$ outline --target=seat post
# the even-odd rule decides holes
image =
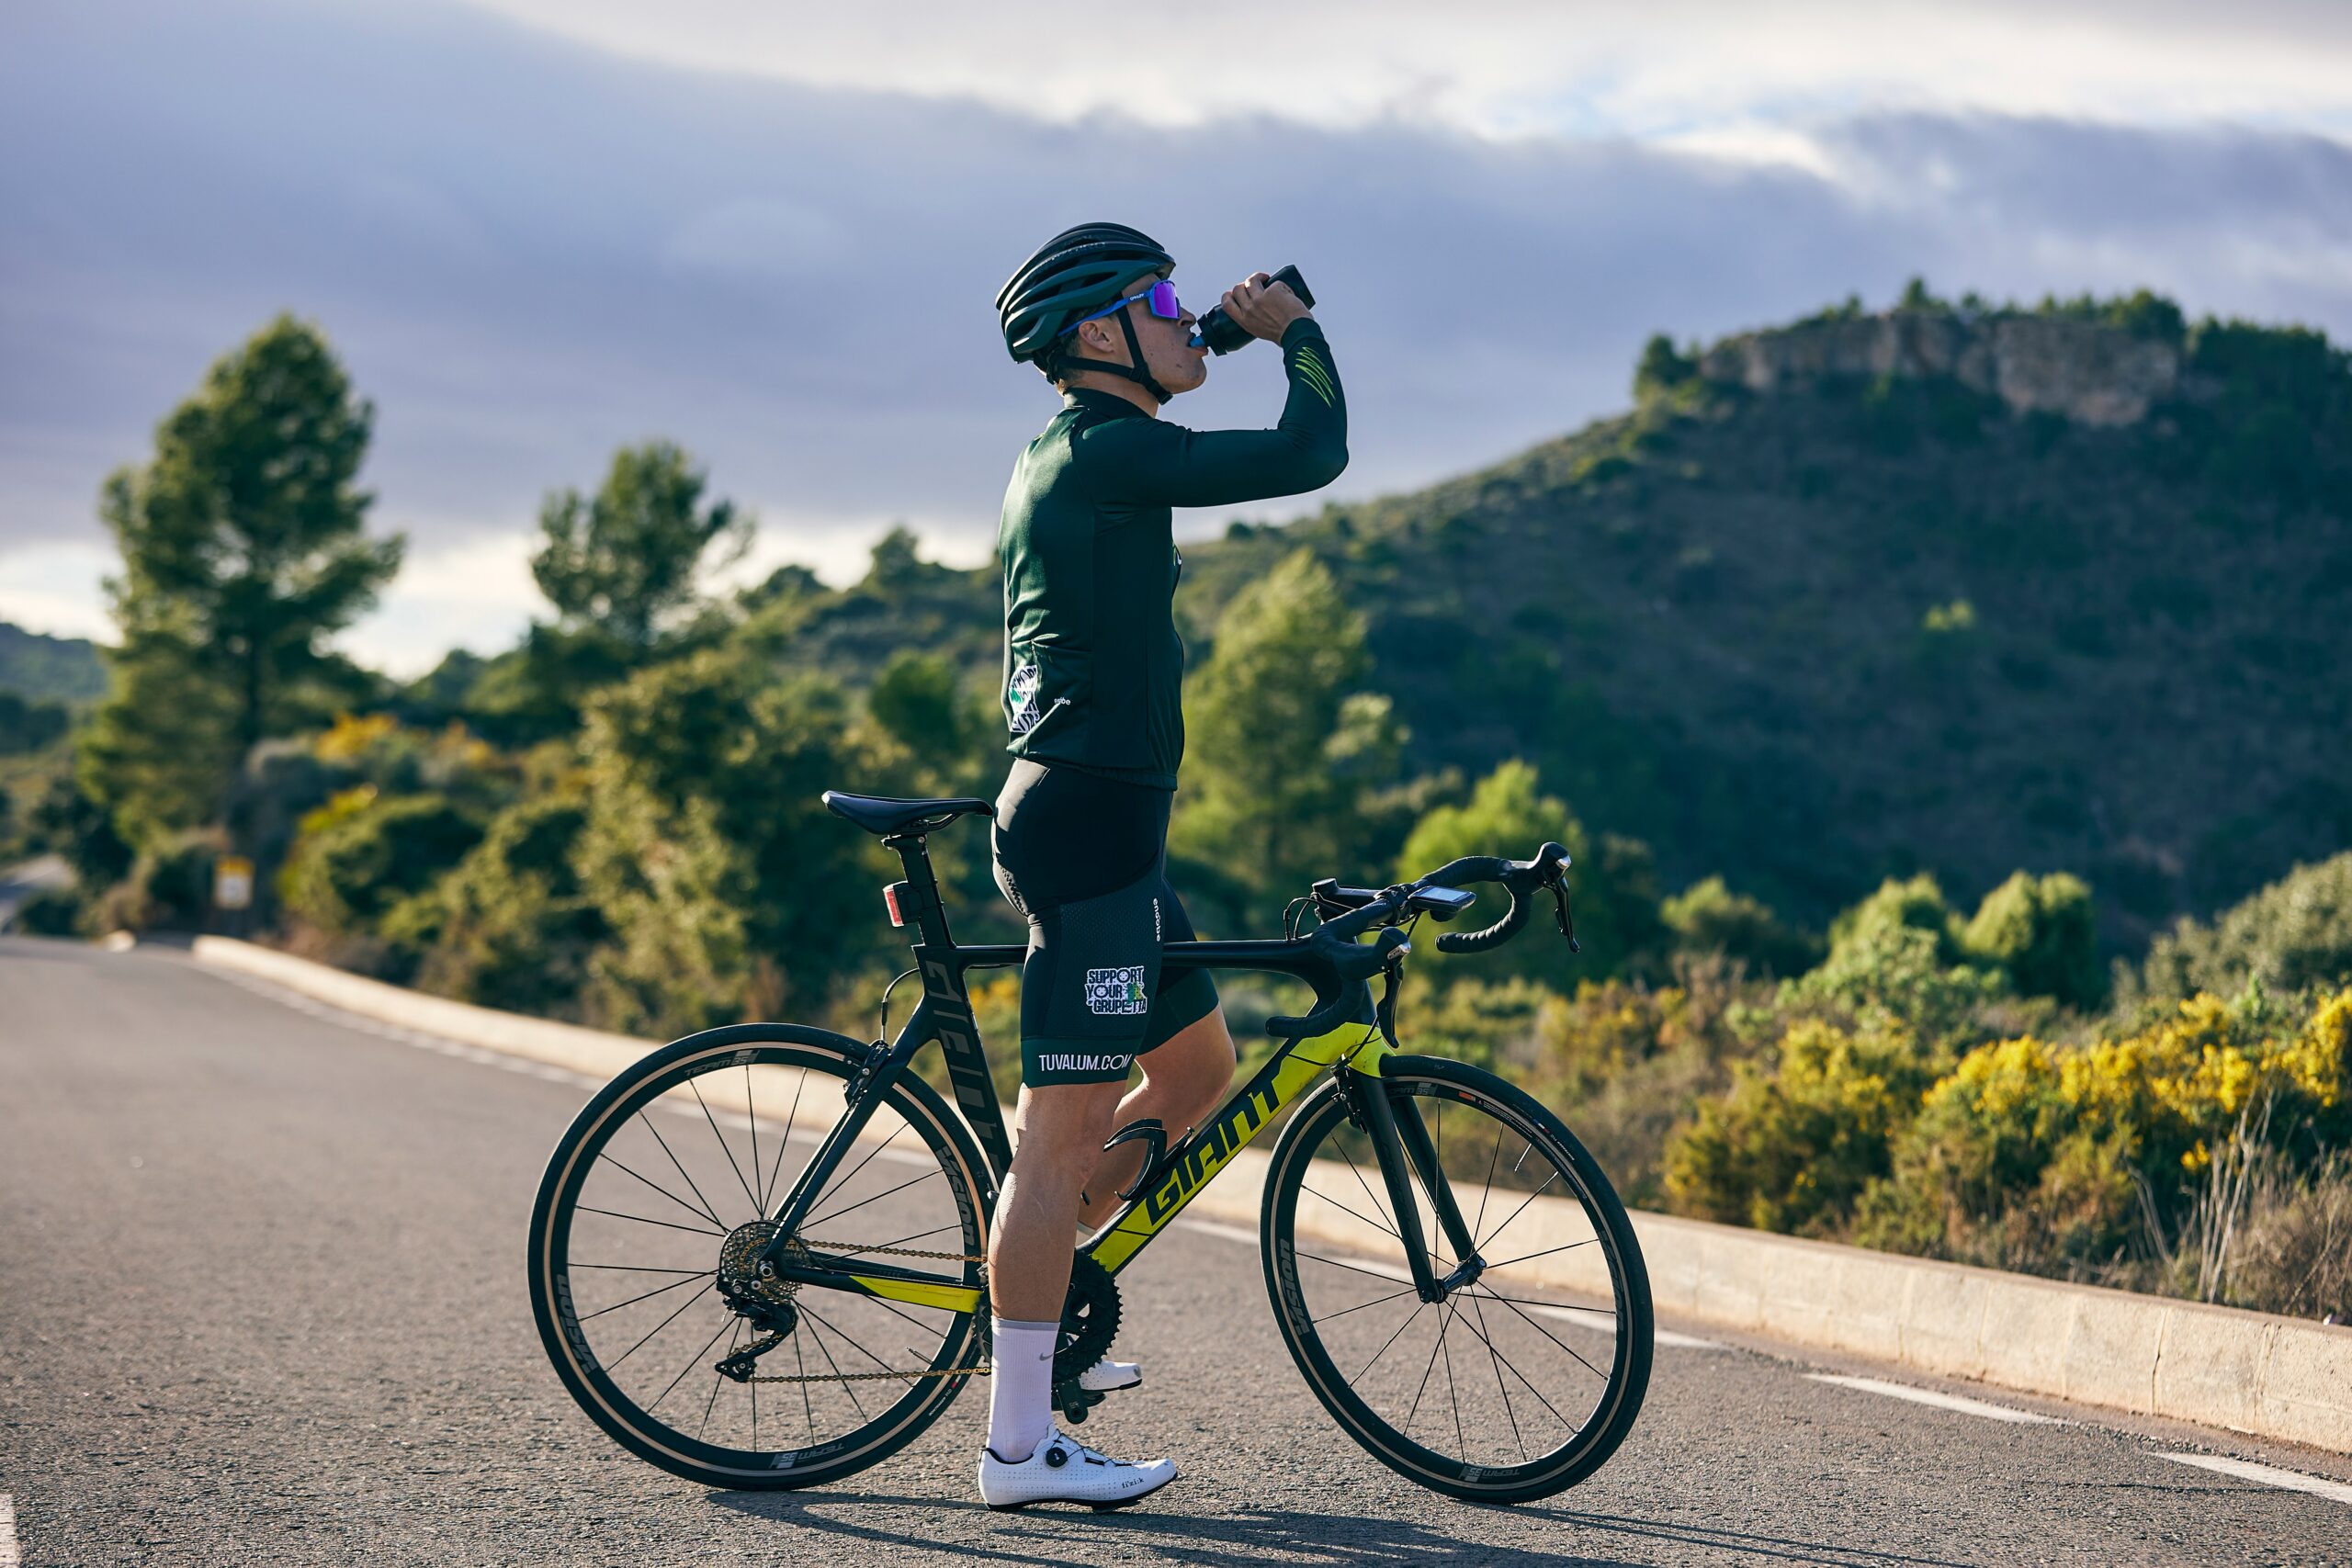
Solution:
[[[902,914],[915,929],[915,944],[919,953],[926,946],[944,953],[954,946],[934,870],[929,859],[924,835],[917,833],[884,838],[883,845],[898,852],[905,875]]]

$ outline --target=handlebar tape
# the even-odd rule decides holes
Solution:
[[[1531,907],[1521,897],[1550,884],[1568,854],[1556,841],[1546,842],[1529,862],[1514,862],[1493,856],[1464,857],[1430,874],[1423,881],[1450,886],[1483,881],[1499,883],[1506,888],[1510,903],[1502,916],[1487,927],[1476,931],[1442,933],[1435,940],[1440,952],[1474,953],[1488,950],[1510,939],[1526,920]]]

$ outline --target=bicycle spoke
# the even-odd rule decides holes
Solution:
[[[712,1132],[754,1212],[754,1218],[760,1217],[762,1211],[759,1200],[743,1173],[702,1096],[696,1080],[689,1078],[687,1082]]]
[[[1474,1294],[1471,1299],[1478,1326],[1475,1332],[1489,1351],[1490,1364],[1497,1378],[1498,1390],[1521,1461],[1525,1462],[1528,1458],[1524,1437],[1518,1424],[1502,1372],[1501,1362],[1487,1333],[1482,1307]]]
[[[808,1382],[804,1354],[800,1345],[799,1337],[796,1334],[793,1337],[797,1366],[802,1380],[801,1386],[804,1397],[804,1411],[810,1444],[814,1445],[817,1439],[813,1418],[813,1409],[810,1390],[813,1385]]]
[[[844,1208],[805,1222],[806,1228],[835,1220],[867,1205],[925,1180],[944,1175],[941,1169],[934,1168],[895,1186]]]
[[[1596,1235],[1577,1242],[1566,1244],[1532,1254],[1524,1255],[1499,1262],[1486,1264],[1485,1272],[1491,1272],[1505,1268],[1597,1243],[1600,1238]]]
[[[1342,1144],[1340,1147],[1343,1157],[1377,1213],[1390,1217],[1390,1212],[1371,1187],[1351,1156]],[[1401,1228],[1391,1215],[1391,1223],[1381,1226],[1401,1240]]]
[[[702,1348],[689,1358],[679,1372],[650,1404],[643,1407],[649,1415],[655,1411],[669,1394],[717,1341],[720,1335],[728,1331],[729,1323],[723,1322]],[[732,1322],[740,1328],[741,1319],[736,1317]]]
[[[907,1124],[903,1124],[881,1144],[874,1148],[844,1175],[839,1177],[836,1190],[845,1190],[850,1180],[869,1163],[893,1143],[907,1130]]]
[[[743,1066],[746,1088],[746,1101],[745,1119],[750,1123],[751,1149],[751,1168],[757,1189],[753,1196],[755,1218],[764,1216],[766,1210],[766,1188],[758,1181],[761,1166],[757,1145],[757,1116],[750,1063],[746,1062]]]
[[[1315,1197],[1328,1203],[1364,1224],[1371,1224],[1402,1242],[1402,1238],[1397,1232],[1387,1225],[1369,1219],[1349,1206],[1317,1190],[1302,1185],[1302,1195]]]
[[[1505,1130],[1498,1122],[1476,1217],[1473,1221],[1471,1231],[1474,1237],[1479,1235],[1488,1199],[1491,1194],[1495,1171],[1498,1161],[1499,1146]]]
[[[691,1297],[674,1312],[634,1344],[619,1358],[605,1369],[608,1375],[615,1371],[632,1355],[653,1337],[661,1332],[702,1298],[697,1295]]]
[[[706,1216],[715,1224],[726,1229],[726,1223],[717,1215],[716,1209],[703,1193],[653,1124],[639,1110],[637,1118],[654,1137],[681,1176],[705,1206]]]
[[[829,1319],[824,1318],[804,1303],[801,1309],[804,1314],[812,1318],[830,1330],[848,1347],[874,1363],[877,1369],[896,1376],[912,1381],[912,1374],[902,1369],[896,1368],[866,1348]]]
[[[712,1272],[708,1270],[698,1271],[681,1269],[611,1264],[589,1264],[572,1263],[567,1266],[571,1270],[589,1269],[643,1272],[659,1274],[685,1275]]]
[[[1402,1432],[1409,1435],[1419,1404],[1436,1365],[1443,1346],[1448,1319],[1446,1314],[1442,1309],[1438,1318],[1439,1331],[1425,1372],[1408,1414]]]
[[[1538,1197],[1542,1195],[1560,1176],[1560,1171],[1555,1168],[1552,1175],[1538,1188],[1524,1198],[1516,1209],[1498,1225],[1493,1232],[1478,1241],[1478,1248],[1482,1251],[1487,1244],[1492,1241]]]
[[[1507,1299],[1498,1296],[1487,1297],[1503,1304],[1561,1349],[1576,1359],[1596,1376],[1606,1379],[1608,1375],[1591,1364],[1582,1354],[1553,1334],[1532,1317]]]
[[[1424,1302],[1417,1304],[1413,1312],[1365,1365],[1355,1377],[1348,1380],[1351,1387],[1367,1374],[1396,1341],[1418,1318],[1428,1303]]]
[[[803,1313],[811,1325],[811,1334],[817,1346],[832,1370],[836,1379],[863,1420],[866,1418],[862,1404],[857,1398],[854,1387],[842,1373],[816,1325],[823,1321],[812,1311]]]
[[[707,1220],[720,1228],[709,1234],[725,1235],[723,1223],[707,1210],[687,1202],[664,1188],[644,1177],[609,1154],[600,1151],[596,1158],[621,1170],[651,1190],[700,1218]]]
[[[776,1153],[772,1164],[767,1190],[771,1195],[779,1190],[777,1181],[780,1177],[781,1166],[794,1127],[797,1122],[797,1112],[809,1076],[804,1069],[796,1086],[796,1091],[785,1131],[777,1142]],[[767,1206],[763,1204],[763,1216],[767,1214]]]
[[[696,1432],[696,1440],[700,1441],[707,1431],[710,1416],[723,1380],[721,1374],[714,1369],[712,1385],[704,1414]],[[740,1341],[743,1320],[738,1317],[733,1322],[729,1337],[729,1354],[733,1355]]]
[[[1442,1334],[1440,1342],[1441,1349],[1444,1351],[1444,1363],[1448,1375],[1449,1399],[1453,1408],[1461,1456],[1466,1460],[1469,1456],[1468,1445],[1463,1427],[1458,1392],[1452,1367],[1450,1350],[1445,1348],[1445,1339]],[[1458,1309],[1449,1303],[1450,1313],[1447,1325],[1449,1329],[1454,1317],[1459,1317]]]
[[[1294,1246],[1294,1253],[1295,1257],[1318,1262],[1394,1283],[1394,1276],[1365,1268],[1299,1250]]]
[[[580,1204],[576,1206],[578,1212],[594,1213],[695,1234],[724,1238],[725,1232],[700,1226],[689,1227],[663,1221]]]
[[[701,1271],[687,1278],[677,1280],[581,1316],[577,1321],[584,1323],[609,1313],[691,1283],[697,1280],[714,1277],[716,1273],[714,1269]]]
[[[1571,1420],[1560,1413],[1536,1385],[1485,1335],[1481,1333],[1480,1337],[1493,1354],[1552,1415],[1572,1432],[1582,1431],[1582,1424]]]
[[[1328,1323],[1358,1311],[1392,1301],[1405,1295],[1415,1293],[1416,1287],[1408,1286],[1385,1295],[1378,1297],[1346,1307],[1312,1321],[1318,1323]]]

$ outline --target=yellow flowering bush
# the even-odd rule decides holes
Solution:
[[[1821,1021],[1808,1019],[1788,1029],[1769,1068],[1744,1062],[1735,1068],[1730,1094],[1700,1102],[1695,1118],[1677,1134],[1666,1151],[1665,1189],[1678,1213],[1785,1232],[1826,1235],[1841,1233],[1859,1197],[1889,1172],[1893,1143],[1914,1118],[1929,1070],[1906,1036],[1894,1031],[1854,1034]]]
[[[2323,998],[2298,1024],[2253,992],[2234,1004],[2204,993],[2180,1003],[2174,1015],[2130,1035],[2067,1048],[2024,1036],[1973,1049],[1924,1094],[1917,1117],[1899,1137],[1890,1179],[1861,1202],[1860,1240],[2002,1266],[2049,1270],[2114,1259],[2132,1249],[2160,1254],[2216,1158],[2250,1140],[2267,1143],[2299,1163],[2340,1145],[2352,1125],[2346,1074],[2352,1049],[2352,991]]]

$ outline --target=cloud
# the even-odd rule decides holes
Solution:
[[[1750,0],[1453,0],[1440,7],[1406,0],[1204,0],[1126,17],[1068,0],[1003,0],[980,7],[948,0],[901,0],[888,6],[781,6],[759,0],[475,0],[487,12],[628,58],[799,84],[979,101],[1012,113],[1073,122],[1106,112],[1179,128],[1261,114],[1331,128],[1404,120],[1493,135],[1657,136],[1751,120],[1898,107],[2177,122],[2223,116],[2352,127],[2352,11],[2325,0],[2249,0],[2223,8],[2176,0],[1812,0],[1761,6]]]
[[[1461,471],[1622,405],[1638,344],[1656,329],[1694,338],[1781,320],[1855,290],[1885,300],[1916,271],[1944,290],[2023,296],[2156,286],[2199,310],[2352,329],[2352,153],[2306,132],[2117,126],[1986,114],[1843,113],[1682,139],[1486,135],[1422,118],[1317,124],[1246,114],[1179,128],[1103,114],[1054,122],[969,101],[694,73],[594,52],[449,5],[323,7],[230,0],[205,9],[95,0],[30,11],[0,61],[0,600],[34,548],[102,546],[90,503],[106,468],[144,452],[153,422],[195,386],[206,363],[282,308],[322,322],[379,412],[368,471],[380,525],[412,533],[412,567],[355,645],[411,669],[445,636],[483,646],[534,608],[512,570],[433,572],[480,541],[525,537],[545,490],[594,484],[620,443],[675,437],[709,467],[713,487],[768,519],[765,549],[854,576],[875,533],[904,517],[960,560],[984,559],[1011,457],[1052,406],[1041,381],[1003,356],[989,299],[1036,241],[1082,216],[1138,221],[1179,252],[1178,287],[1197,301],[1250,268],[1296,261],[1316,285],[1354,409],[1353,463],[1334,494],[1357,497]],[[1233,355],[1176,414],[1202,425],[1263,423],[1279,395],[1279,367],[1261,351]]]

